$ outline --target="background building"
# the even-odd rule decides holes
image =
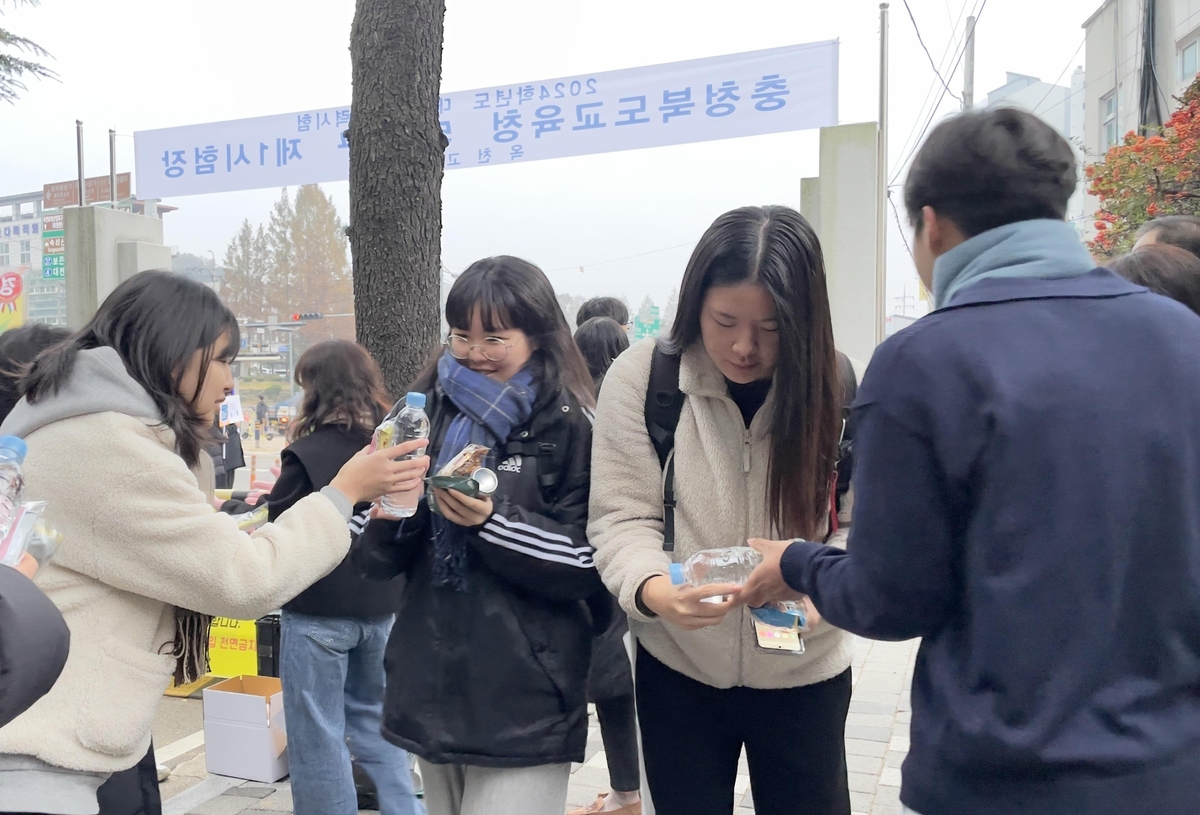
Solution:
[[[1142,126],[1162,124],[1177,106],[1175,100],[1200,72],[1200,0],[1106,0],[1083,24],[1086,34],[1085,146],[1090,159],[1098,158],[1130,132]]]
[[[0,306],[0,330],[17,327],[27,322],[36,322],[51,325],[66,325],[66,309],[65,282],[60,279],[43,279],[43,239],[42,235],[43,193],[38,191],[0,198],[0,277],[6,274],[19,274],[22,281],[22,291],[17,300]]]
[[[61,216],[62,208],[45,208],[45,189],[32,192],[0,197],[0,284],[6,274],[18,274],[22,280],[20,295],[11,302],[5,299],[3,285],[0,285],[0,331],[30,323],[67,326],[66,284],[62,266],[43,262],[45,255],[63,254],[63,246]],[[117,208],[131,212],[161,218],[164,213],[178,208],[134,199],[118,202]],[[216,288],[220,279],[219,269],[214,277],[189,267],[185,272]],[[56,231],[50,231],[44,220],[60,214]],[[108,206],[107,202],[91,205]]]

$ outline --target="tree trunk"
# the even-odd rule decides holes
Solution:
[[[397,397],[403,394],[439,339],[441,206],[440,193],[446,142],[438,118],[445,0],[357,0],[351,36],[353,103],[348,139],[350,146],[350,236],[353,259],[355,309],[358,339],[380,364],[389,390]]]

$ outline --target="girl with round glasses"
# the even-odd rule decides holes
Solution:
[[[508,256],[477,261],[456,280],[446,303],[449,337],[411,389],[425,393],[431,425],[429,451],[435,473],[471,442],[491,449],[483,464],[497,474],[498,486],[493,495],[473,497],[454,490],[434,490],[437,514],[423,498],[416,515],[401,522],[375,517],[361,536],[355,553],[363,570],[382,579],[406,576],[387,650],[383,736],[420,757],[429,815],[563,815],[572,761],[583,761],[587,734],[586,685],[593,631],[605,629],[610,608],[585,533],[590,477],[592,382],[548,279],[534,264]]]

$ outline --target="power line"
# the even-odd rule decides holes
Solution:
[[[925,114],[925,108],[929,104],[938,86],[936,79],[931,81],[928,89],[904,143],[899,153],[904,155],[909,148],[912,139],[920,126]],[[952,21],[951,35],[943,52],[939,65],[946,62],[947,57],[957,52],[958,45],[954,34],[962,20],[970,0],[963,0],[957,20]],[[894,168],[891,172],[897,175],[903,164]]]
[[[940,72],[923,40],[919,27],[907,0],[903,0],[904,6],[913,25],[918,41],[926,55],[932,69],[937,77],[941,82],[946,92],[961,103],[962,99],[951,90],[947,82]]]
[[[945,97],[946,92],[944,89],[930,113],[930,115],[908,154],[901,163],[897,170],[896,177],[918,149],[930,126],[936,117],[937,111]],[[977,27],[978,21],[987,5],[987,0],[983,0],[978,11],[975,15],[975,24]],[[951,76],[955,73],[965,53],[965,46],[955,61]],[[967,43],[964,37],[963,46]],[[895,176],[891,181],[896,181]]]
[[[898,211],[889,190],[887,198],[893,212],[894,217],[904,245],[908,253],[915,266],[915,257],[909,244],[899,217]]]
[[[614,263],[660,253],[686,247],[691,247],[695,246],[695,241],[689,242],[622,257],[585,264],[581,264],[553,269],[546,270],[546,273],[551,273],[563,271],[582,270],[588,267]]]
[[[1109,72],[1105,71],[1101,75],[1090,81],[1077,90],[1073,91],[1061,100],[1055,103],[1042,112],[1044,114],[1048,113],[1060,105],[1065,103],[1076,95],[1106,78]],[[1140,58],[1140,53],[1135,53],[1116,64],[1112,70],[1113,75],[1114,89],[1119,80],[1119,72],[1125,65],[1134,60]]]
[[[1046,101],[1072,64],[1076,59],[1086,43],[1086,34],[1083,40],[1072,57],[1068,61],[1063,70],[1058,77],[1052,84],[1052,86],[1037,104],[1032,108],[1032,112],[1036,115],[1040,106]]]
[[[894,166],[890,183],[894,183],[899,177],[905,166],[920,145],[920,140],[933,117],[937,115],[938,108],[945,97],[945,90],[940,94],[928,111],[928,118],[926,118],[926,108],[938,86],[935,81],[930,87],[929,91],[902,150],[903,158]],[[966,39],[971,32],[964,28],[960,39],[948,41],[946,53],[952,61],[950,74],[952,77],[965,53]],[[960,22],[963,14],[967,9],[967,4],[973,0],[964,0],[959,16]],[[914,143],[913,138],[918,132],[920,128],[920,135]],[[972,16],[976,13],[972,2]],[[921,124],[924,118],[925,124]]]

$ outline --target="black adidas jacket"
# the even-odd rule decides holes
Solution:
[[[523,767],[583,760],[587,733],[586,684],[594,626],[607,626],[607,601],[585,534],[590,474],[591,419],[571,396],[562,391],[540,396],[529,422],[515,429],[499,454],[493,517],[468,533],[467,589],[462,592],[431,585],[432,523],[424,499],[416,516],[401,522],[371,521],[352,549],[352,558],[369,576],[384,579],[407,575],[385,659],[388,672],[382,731],[386,739],[432,762],[494,767]],[[450,423],[459,411],[437,386],[426,398],[431,424],[430,456],[435,462]]]
[[[370,442],[370,434],[360,430],[347,430],[339,426],[326,425],[295,441],[282,452],[280,476],[266,500],[271,522],[304,497],[325,487],[334,479],[344,464]],[[397,587],[364,578],[348,556],[340,565],[284,606],[287,611],[322,617],[380,618],[394,613]],[[352,532],[360,532],[370,508],[368,502],[356,506],[349,526]]]

